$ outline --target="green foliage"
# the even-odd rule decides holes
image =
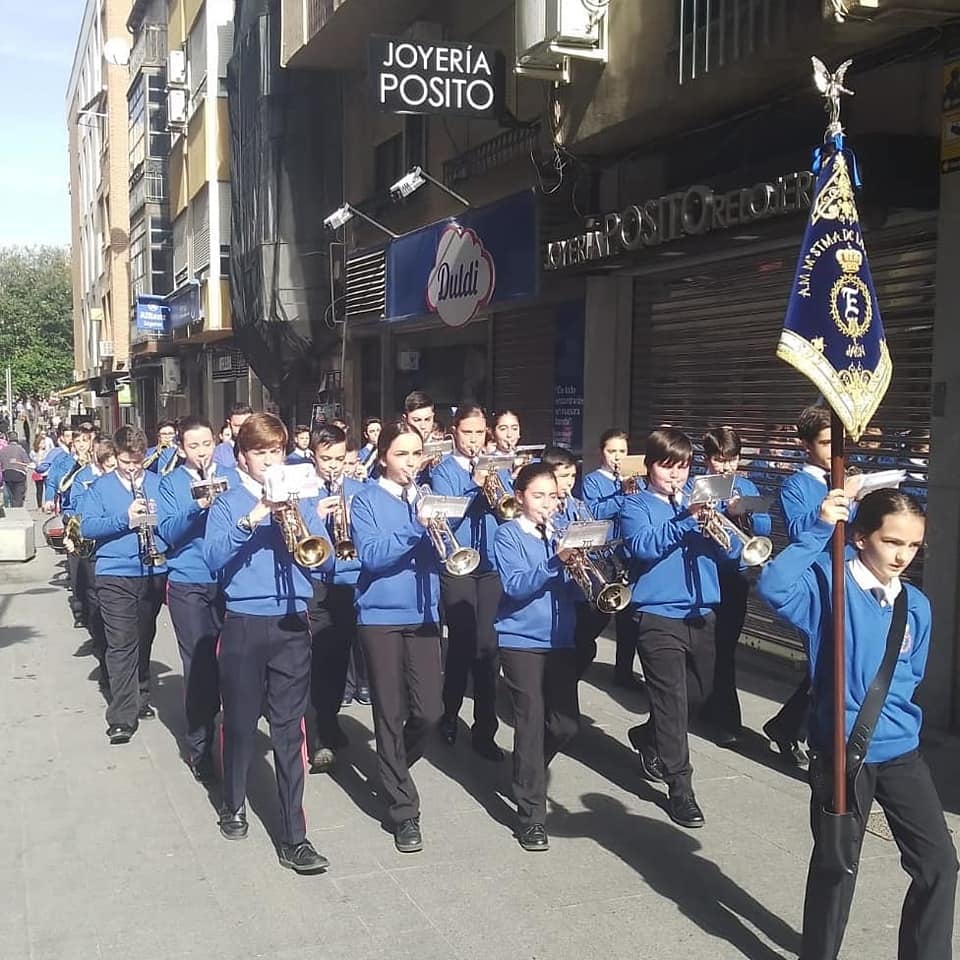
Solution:
[[[71,280],[67,250],[57,247],[0,247],[0,373],[8,363],[12,368],[14,394],[19,397],[45,397],[52,391],[68,385],[73,381],[73,333]]]

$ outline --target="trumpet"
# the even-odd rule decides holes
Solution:
[[[349,506],[345,492],[345,484],[341,476],[339,483],[339,503],[334,514],[333,526],[334,530],[334,549],[336,558],[342,561],[355,561],[358,557],[357,550],[349,534],[350,527]]]
[[[620,462],[615,462],[613,472],[615,481],[617,482],[623,495],[628,496],[635,494],[639,491],[639,483],[640,473],[631,474],[624,477],[621,472],[621,466]]]
[[[729,551],[735,539],[741,541],[741,560],[745,566],[761,566],[768,561],[773,551],[773,542],[766,536],[750,536],[720,511],[716,502],[709,502],[700,518],[700,530],[703,535],[713,540],[725,551]]]
[[[508,492],[505,488],[497,470],[492,469],[487,472],[483,486],[483,492],[490,507],[501,521],[514,519],[520,512],[519,504],[515,496]]]
[[[141,472],[132,484],[135,499],[144,503],[147,511],[138,518],[137,532],[139,544],[139,552],[143,565],[155,567],[165,564],[166,556],[156,548],[155,530],[158,520],[155,504],[146,497],[143,484],[145,480]]]
[[[421,521],[425,526],[436,551],[447,572],[454,576],[465,576],[475,571],[480,563],[481,557],[478,551],[470,547],[463,547],[457,542],[446,517],[439,513],[421,517]],[[421,497],[434,495],[431,488],[425,485],[419,489]]]
[[[307,463],[293,466],[277,464],[267,468],[263,483],[265,499],[271,503],[273,520],[280,528],[286,547],[299,565],[310,568],[323,566],[331,556],[332,549],[328,541],[323,537],[310,534],[298,507],[301,496],[315,496],[319,486],[319,478],[313,465]]]
[[[613,541],[602,546],[593,548],[577,548],[572,551],[572,555],[565,563],[572,578],[582,590],[586,598],[600,613],[610,614],[622,611],[631,603],[632,593],[627,582],[627,572],[617,558],[615,552],[618,541]]]

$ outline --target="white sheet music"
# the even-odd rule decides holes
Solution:
[[[562,538],[557,549],[582,549],[603,546],[609,542],[613,528],[613,522],[609,520],[594,520],[592,521],[576,521],[571,523],[564,529]]]

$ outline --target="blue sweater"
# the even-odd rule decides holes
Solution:
[[[356,587],[361,569],[361,563],[358,556],[357,560],[349,561],[335,559],[335,566],[332,578],[328,576],[328,580],[335,584]],[[347,502],[348,515],[351,511],[352,502],[355,495],[364,488],[364,483],[352,478],[344,478],[344,491]],[[328,484],[321,480],[319,498],[322,499],[332,495]],[[334,543],[334,519],[332,515],[327,522],[328,537]],[[353,540],[352,530],[348,527],[347,533],[349,538]]]
[[[311,453],[302,451],[298,448],[294,448],[287,456],[284,462],[288,465],[296,465],[306,463],[314,464],[314,460]]]
[[[130,529],[128,510],[134,499],[133,493],[124,486],[117,474],[113,472],[102,477],[93,484],[83,498],[83,513],[81,531],[83,538],[96,541],[96,574],[123,577],[142,577],[166,573],[166,566],[147,566],[142,563],[137,528]],[[159,477],[146,471],[142,488],[147,499],[159,501]],[[154,531],[156,548],[162,554],[166,549],[166,544],[155,527]]]
[[[357,586],[358,623],[366,625],[417,625],[438,623],[439,579],[439,558],[427,532],[416,519],[414,509],[375,482],[364,484],[351,503],[352,535],[362,564]]]
[[[176,443],[162,450],[159,456],[147,469],[155,474],[160,475],[162,471],[170,462],[174,458],[178,455],[178,449]],[[156,446],[148,449],[145,455],[145,459],[153,455],[156,451]]]
[[[770,537],[772,529],[772,517],[767,513],[754,513],[749,516],[749,531],[754,536],[763,536]],[[754,497],[759,496],[759,490],[753,481],[741,475],[734,475],[733,490],[735,495],[741,497]],[[720,567],[725,572],[734,572],[739,570],[739,563],[735,558],[729,557],[720,561]],[[692,477],[685,488],[685,492],[689,492],[696,479]],[[726,509],[726,503],[722,503],[721,508]]]
[[[800,630],[805,637],[813,687],[813,703],[808,740],[815,749],[826,750],[832,743],[832,620],[830,596],[831,562],[825,548],[833,532],[833,526],[819,520],[764,568],[758,583],[758,593],[779,614]],[[907,629],[890,688],[866,756],[867,763],[885,762],[917,748],[922,717],[921,708],[911,701],[916,688],[923,678],[929,649],[931,618],[929,602],[923,593],[905,582],[902,588],[907,591]],[[881,605],[876,598],[860,587],[847,568],[845,580],[845,647],[846,689],[845,700],[846,734],[849,738],[855,718],[882,661],[893,608]]]
[[[215,499],[208,512],[202,550],[203,559],[208,569],[217,572],[226,600],[226,611],[245,615],[279,617],[306,611],[308,602],[313,596],[313,579],[317,573],[331,572],[333,568],[332,552],[326,564],[314,572],[297,564],[287,549],[279,525],[268,516],[249,534],[237,526],[237,522],[252,511],[258,499],[239,482]],[[310,499],[300,502],[300,511],[310,534],[326,537],[326,531],[316,512],[316,500]]]
[[[44,501],[52,501],[56,499],[60,482],[69,472],[77,462],[72,454],[62,448],[58,448],[60,452],[54,452],[49,461],[49,467],[44,478]],[[69,495],[61,498],[61,506],[65,501],[69,502]]]
[[[599,470],[586,474],[583,480],[582,489],[584,501],[595,519],[610,519],[614,521],[614,527],[612,535],[615,538],[620,536],[620,516],[623,510],[624,500],[620,485],[616,481]]]
[[[222,441],[215,447],[212,459],[221,467],[228,467],[234,469],[237,467],[237,461],[233,443]]]
[[[103,475],[95,473],[92,465],[88,465],[77,473],[70,489],[68,502],[62,506],[62,511],[65,517],[76,514],[83,515],[83,504],[87,494],[94,484]]]
[[[500,526],[494,539],[494,555],[496,567],[502,581],[503,591],[494,623],[500,648],[540,651],[573,647],[576,618],[576,602],[580,591],[570,579],[565,568],[551,547],[538,535],[525,532],[516,519]]]
[[[193,478],[182,465],[160,480],[158,503],[159,522],[158,527],[161,535],[168,545],[167,555],[170,581],[184,583],[213,583],[218,579],[207,566],[203,556],[203,543],[208,511],[201,509],[197,501],[192,498],[190,488]],[[240,483],[237,471],[218,467],[214,476],[227,478],[229,489]]]
[[[700,533],[697,520],[685,509],[678,509],[644,489],[625,499],[621,527],[627,554],[633,561],[631,568],[634,579],[633,600],[634,609],[672,619],[689,619],[705,615],[720,603],[718,566],[727,556],[713,541]],[[736,540],[731,546],[730,557],[739,556],[740,543]]]
[[[492,551],[493,541],[500,524],[491,509],[481,488],[477,486],[472,477],[456,460],[453,455],[447,455],[434,470],[431,476],[432,489],[437,495],[469,498],[471,502],[463,518],[449,520],[450,527],[460,545],[474,548],[480,552],[481,562],[476,571],[483,572],[493,570]]]

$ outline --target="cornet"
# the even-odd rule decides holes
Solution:
[[[497,470],[492,469],[487,472],[484,482],[483,492],[490,507],[495,513],[499,520],[504,521],[514,519],[520,512],[519,504],[516,498],[506,490]]]
[[[439,513],[431,515],[423,515],[419,518],[426,528],[436,551],[447,572],[454,576],[465,576],[475,571],[481,562],[481,557],[478,551],[470,547],[459,546],[446,517]],[[434,495],[430,487],[425,485],[419,490],[421,498]]]
[[[574,549],[566,564],[572,578],[580,587],[588,601],[593,604],[600,613],[609,614],[622,611],[631,603],[632,593],[626,581],[626,572],[615,556],[616,542],[611,542],[600,547]]]
[[[135,499],[142,502],[146,506],[146,511],[138,517],[137,531],[141,561],[144,566],[160,566],[166,563],[166,556],[158,550],[156,545],[155,532],[158,520],[155,503],[146,497],[144,489],[144,476],[142,472],[132,482],[132,487]]]
[[[315,496],[319,488],[319,479],[312,464],[304,464],[292,466],[277,464],[267,468],[264,478],[264,497],[270,503],[273,520],[279,527],[287,549],[299,565],[310,568],[321,567],[330,558],[332,548],[324,537],[311,535],[301,515],[298,504],[302,496]]]
[[[628,456],[622,461],[614,464],[613,472],[615,481],[619,484],[621,492],[624,496],[630,496],[640,491],[640,478],[645,475],[644,462],[644,456]],[[623,475],[625,469],[629,471],[633,468],[634,472]]]
[[[730,550],[734,539],[741,541],[741,561],[746,566],[761,566],[768,561],[773,551],[773,542],[766,536],[750,536],[743,531],[720,511],[716,502],[710,501],[700,517],[700,530],[703,535],[714,540],[726,553]]]
[[[342,561],[355,561],[358,557],[356,547],[349,535],[350,526],[349,507],[345,492],[345,484],[341,476],[338,487],[339,502],[335,512],[333,524],[334,530],[334,549],[336,558]],[[331,480],[331,490],[333,490],[335,481]]]

